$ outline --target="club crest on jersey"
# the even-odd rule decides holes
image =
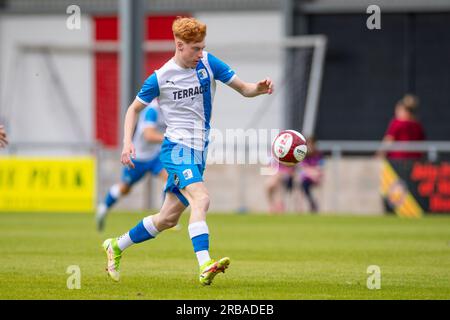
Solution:
[[[191,169],[187,169],[183,171],[183,175],[186,180],[188,180],[192,178],[193,178],[193,174]]]
[[[200,80],[206,79],[208,76],[207,71],[203,68],[204,69],[199,69],[197,72],[199,76]]]

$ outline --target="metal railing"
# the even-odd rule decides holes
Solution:
[[[68,153],[78,152],[83,153],[96,154],[100,146],[96,143],[74,142],[53,142],[47,141],[43,142],[37,141],[36,142],[30,141],[19,141],[15,142],[11,142],[5,150],[3,151],[5,155],[16,155],[24,151],[31,151],[38,155],[40,155],[42,151],[44,154],[48,152],[52,153],[57,152],[63,153],[70,152]]]
[[[344,153],[365,153],[370,154],[379,151],[414,151],[419,152],[421,151],[427,153],[427,157],[429,161],[438,161],[438,153],[450,153],[450,141],[428,141],[394,142],[366,141],[349,141],[345,140],[335,141],[323,140],[318,142],[317,147],[322,151],[329,152],[333,155],[340,157]]]

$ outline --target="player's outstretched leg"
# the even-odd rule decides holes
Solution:
[[[153,222],[154,216],[146,217],[128,232],[117,238],[104,240],[103,247],[107,255],[107,271],[110,277],[115,281],[119,281],[120,275],[120,262],[123,251],[132,245],[138,243],[155,238],[160,232],[156,228]]]
[[[121,197],[122,193],[121,187],[122,189],[129,189],[128,186],[122,186],[122,188],[120,184],[114,184],[109,190],[103,202],[98,205],[95,218],[96,218],[97,231],[103,231],[105,224],[107,215],[110,209],[117,201]],[[125,190],[123,191],[129,191]]]
[[[107,270],[109,275],[113,280],[118,281],[120,277],[120,261],[123,254],[123,251],[134,244],[155,238],[160,232],[173,227],[177,224],[180,216],[186,207],[183,203],[181,203],[175,195],[168,193],[165,199],[162,207],[159,213],[151,216],[146,217],[128,232],[117,238],[108,239],[103,243],[103,247],[107,255]]]
[[[109,238],[103,242],[102,246],[106,253],[107,257],[107,265],[106,270],[110,276],[114,281],[119,281],[120,277],[120,260],[122,256],[122,250],[118,246],[117,239],[113,239]]]

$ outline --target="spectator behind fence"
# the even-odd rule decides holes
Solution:
[[[308,200],[310,211],[315,214],[318,210],[317,202],[314,197],[312,193],[312,188],[319,185],[322,179],[323,175],[324,158],[321,152],[317,150],[316,145],[316,141],[314,137],[309,137],[307,140],[308,152],[306,158],[301,162],[299,166],[300,182],[300,187]]]
[[[3,125],[0,125],[0,148],[2,148],[6,146],[8,144],[6,132]]]
[[[395,117],[391,121],[387,129],[383,140],[385,143],[396,142],[421,141],[425,140],[425,135],[423,127],[416,117],[419,102],[417,97],[408,93],[395,105]],[[401,176],[406,172],[410,172],[412,163],[423,158],[424,153],[415,151],[394,150],[387,152],[379,152],[379,156],[385,156],[397,173]],[[398,189],[389,190],[387,194],[383,196],[383,204],[386,213],[394,214],[397,204],[395,199],[398,198]]]
[[[419,103],[418,98],[415,96],[407,93],[401,100],[397,102],[395,109],[395,116],[389,124],[383,140],[385,142],[396,142],[419,141],[425,140],[425,134],[422,125],[418,120],[416,116]],[[423,158],[423,152],[418,152],[404,151],[398,150],[400,151],[389,151],[386,155],[387,159],[392,160],[417,160]],[[381,153],[379,154],[383,155],[385,154]]]

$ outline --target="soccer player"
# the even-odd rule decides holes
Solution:
[[[121,158],[122,164],[134,167],[132,159],[135,155],[135,148],[131,138],[139,112],[157,96],[167,127],[161,153],[161,160],[169,175],[165,189],[166,196],[159,213],[145,218],[129,231],[119,237],[105,240],[103,246],[107,255],[108,265],[107,270],[112,279],[119,281],[119,267],[123,251],[132,245],[154,238],[161,232],[176,225],[182,213],[189,204],[191,208],[188,230],[200,268],[199,282],[204,285],[209,285],[217,274],[225,271],[231,260],[227,257],[214,261],[209,254],[209,231],[206,221],[206,214],[210,203],[208,191],[203,181],[212,107],[217,79],[246,97],[253,97],[263,94],[271,94],[273,90],[273,83],[268,77],[256,83],[248,83],[241,80],[229,66],[213,55],[205,50],[206,25],[194,18],[177,17],[172,26],[175,43],[175,55],[164,65],[148,77],[136,98],[129,107],[125,116],[124,133],[124,143]]]
[[[6,132],[3,125],[0,125],[0,148],[2,148],[6,146],[8,144]]]
[[[166,128],[158,107],[156,99],[140,113],[137,126],[133,136],[133,144],[135,147],[136,157],[133,161],[134,169],[123,167],[121,182],[112,186],[109,190],[103,202],[98,205],[96,216],[97,229],[101,231],[104,229],[106,217],[110,209],[117,201],[121,197],[128,194],[132,188],[134,184],[141,180],[147,173],[158,176],[166,183],[167,177],[167,173],[164,169],[159,157],[160,156],[161,144],[164,138],[163,133]]]

